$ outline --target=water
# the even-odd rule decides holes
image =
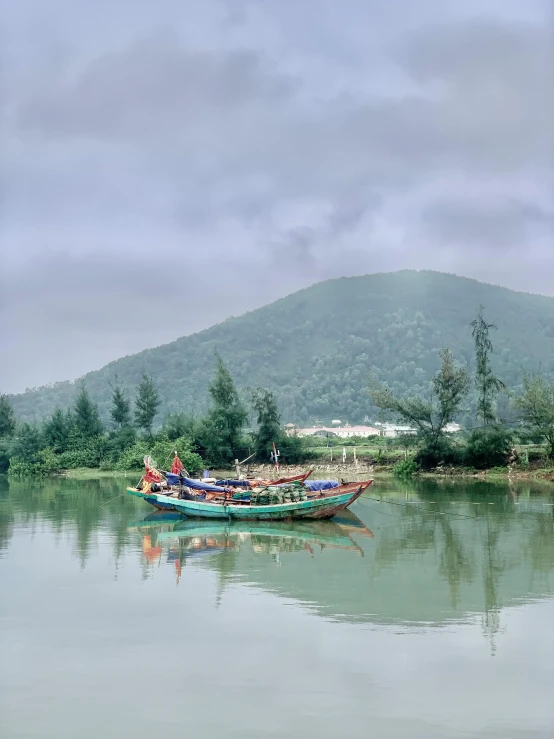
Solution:
[[[554,485],[376,481],[368,497],[353,505],[353,515],[331,525],[211,526],[159,519],[145,503],[120,494],[125,480],[56,481],[37,486],[0,482],[0,735],[2,739],[148,737],[380,737],[393,739],[552,737],[554,733]]]

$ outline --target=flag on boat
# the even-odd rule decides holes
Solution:
[[[145,483],[161,482],[162,478],[161,473],[157,470],[153,461],[148,455],[144,459],[145,469],[145,473],[143,479]]]
[[[172,474],[176,474],[178,475],[184,468],[184,466],[179,457],[176,451],[175,450],[175,454],[173,462],[170,470]]]

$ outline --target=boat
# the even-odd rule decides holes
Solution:
[[[193,518],[205,518],[229,520],[268,520],[311,519],[329,519],[349,506],[360,497],[374,480],[361,482],[346,483],[337,487],[308,495],[302,500],[271,504],[253,504],[249,501],[232,500],[230,493],[224,493],[223,498],[205,499],[180,499],[162,493],[126,488],[129,494],[142,498],[159,509],[175,510]]]

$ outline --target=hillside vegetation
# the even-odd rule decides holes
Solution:
[[[473,366],[473,344],[469,325],[481,303],[485,306],[487,318],[495,324],[493,365],[495,372],[511,390],[522,386],[522,370],[535,371],[541,368],[545,376],[554,377],[554,298],[520,293],[460,277],[428,271],[405,271],[331,280],[307,288],[260,309],[226,321],[207,330],[116,361],[83,377],[92,398],[98,402],[102,418],[109,417],[111,390],[109,383],[116,378],[133,396],[144,372],[154,377],[161,401],[160,414],[182,410],[200,415],[208,408],[208,388],[217,351],[231,372],[239,389],[261,386],[276,391],[284,421],[305,422],[335,418],[357,423],[376,413],[367,391],[369,381],[385,381],[396,394],[426,393],[429,381],[440,365],[440,349],[450,347],[456,360]],[[67,407],[74,401],[76,383],[63,382],[10,397],[17,418],[28,421],[37,420],[51,414],[56,407]]]

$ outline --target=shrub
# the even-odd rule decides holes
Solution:
[[[495,467],[505,467],[511,448],[512,435],[510,431],[501,426],[494,425],[476,429],[472,431],[469,438],[465,455],[466,464],[470,465],[478,469],[487,469]]]
[[[33,462],[28,462],[18,457],[11,457],[9,465],[8,474],[11,477],[33,477],[41,472],[39,463]]]
[[[393,468],[393,472],[396,476],[401,477],[410,477],[419,472],[419,467],[418,463],[413,460],[403,460],[395,464]]]
[[[431,469],[441,464],[459,465],[462,461],[462,454],[459,448],[453,445],[449,439],[443,436],[432,442],[425,443],[417,452],[414,459],[422,469]]]

